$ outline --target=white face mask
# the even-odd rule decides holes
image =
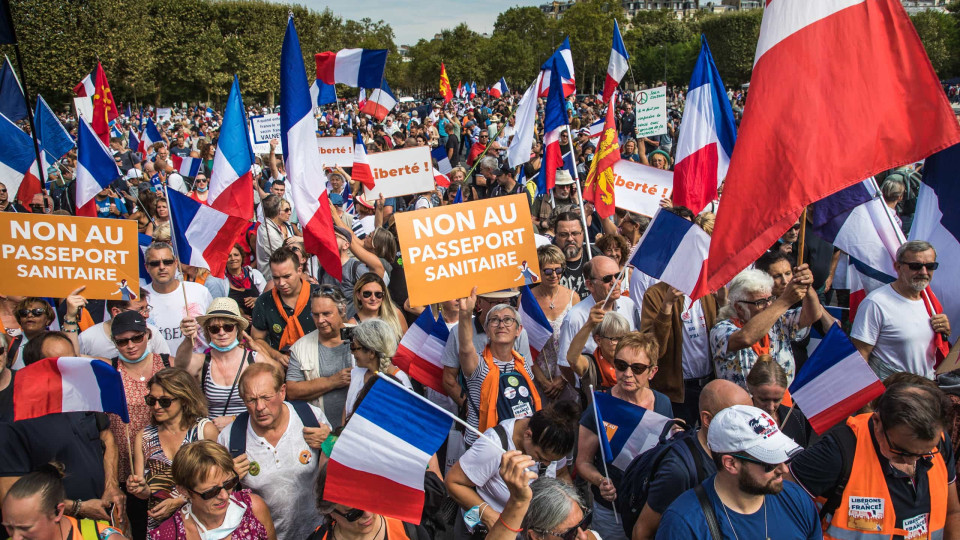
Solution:
[[[201,540],[221,540],[231,535],[240,524],[247,507],[243,504],[230,499],[225,517],[221,525],[214,529],[207,530],[197,517],[193,513],[190,504],[185,507],[186,512],[193,520],[197,527]]]

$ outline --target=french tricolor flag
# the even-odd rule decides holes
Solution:
[[[524,329],[527,333],[532,358],[536,359],[542,350],[553,337],[553,330],[551,325],[529,287],[525,285],[520,289],[521,295],[519,309],[520,319]]]
[[[669,419],[655,412],[605,393],[594,391],[594,404],[599,424],[605,427],[599,440],[603,446],[603,454],[607,462],[624,472],[636,456],[657,445],[664,427]]]
[[[157,127],[152,118],[147,118],[145,126],[141,136],[140,147],[139,145],[138,150],[145,158],[150,148],[155,144],[164,141]]]
[[[442,146],[439,146],[431,150],[431,156],[437,163],[437,169],[440,173],[445,174],[449,173],[453,168],[449,159],[446,148]]]
[[[491,87],[488,93],[491,97],[500,97],[508,93],[509,91],[507,84],[504,78],[502,76],[501,79]]]
[[[373,384],[355,412],[348,421],[332,450],[328,464],[325,494],[329,501],[391,517],[413,524],[420,524],[424,503],[424,473],[430,459],[446,439],[453,420],[441,409],[382,375]],[[384,414],[384,411],[402,411],[402,414]]]
[[[221,126],[212,170],[209,180],[209,193],[207,203],[219,211],[249,220],[253,217],[253,179],[251,170],[254,162],[250,141],[246,115],[240,92],[238,77],[236,75],[228,97]]]
[[[838,325],[834,323],[814,352],[803,365],[789,389],[792,398],[805,414],[814,430],[821,435],[837,423],[842,421],[885,391],[884,386],[859,352]]]
[[[706,293],[707,263],[711,237],[697,225],[671,212],[660,209],[654,216],[647,229],[635,248],[629,262],[638,270],[649,276],[665,282],[682,291],[694,300]]]
[[[334,231],[330,205],[324,182],[317,180],[325,177],[316,139],[317,125],[303,63],[302,51],[291,14],[288,21],[281,52],[280,102],[281,142],[294,203],[303,232],[306,253],[316,254],[322,267],[337,280],[342,279],[342,267]],[[318,56],[318,77],[330,84],[338,81],[324,79],[320,73]],[[379,87],[380,79],[374,86]]]
[[[605,119],[601,118],[595,122],[588,127],[589,133],[589,138],[599,138],[602,133],[604,129]]]
[[[35,194],[41,193],[41,181],[36,163],[36,154],[31,137],[0,113],[0,138],[3,142],[0,146],[0,181],[6,185],[11,200],[18,200],[26,206],[30,204]]]
[[[78,154],[76,176],[76,204],[78,216],[97,217],[97,208],[94,199],[96,195],[106,188],[121,175],[111,152],[102,142],[85,119],[80,118],[78,125]]]
[[[568,36],[560,46],[541,68],[544,72],[539,93],[539,97],[543,97],[548,96],[550,86],[553,84],[552,73],[556,72],[559,74],[563,90],[563,97],[566,98],[575,93],[576,89],[574,74],[574,67]]]
[[[376,120],[381,121],[391,112],[398,102],[396,98],[392,93],[385,80],[379,88],[374,89],[359,111],[375,118]]]
[[[171,155],[170,158],[176,171],[183,176],[194,177],[198,174],[202,162],[199,158],[187,157],[183,157]]]
[[[76,97],[92,97],[95,93],[94,73],[89,73],[73,89],[75,93]]]
[[[477,87],[475,82],[472,82],[470,88],[469,93],[469,97],[470,99],[474,99],[476,97],[477,93]]]
[[[352,87],[373,88],[380,88],[384,75],[388,51],[387,49],[344,49],[337,52],[323,52],[315,55],[316,65],[316,78],[327,84],[341,83]]]
[[[14,420],[19,421],[56,413],[93,411],[117,414],[125,423],[129,422],[125,393],[120,373],[108,363],[90,358],[68,357],[43,359],[19,370],[14,382]]]
[[[128,133],[128,148],[132,151],[136,152],[140,152],[141,142],[132,126]]]
[[[395,365],[415,380],[437,391],[445,394],[442,383],[443,367],[441,361],[442,354],[449,335],[449,331],[442,317],[435,319],[429,305],[404,335],[392,360]]]
[[[629,68],[629,56],[624,45],[617,21],[615,21],[613,40],[603,92],[602,102],[606,103],[609,102],[610,98]]]
[[[685,206],[697,214],[710,202],[717,198],[717,188],[726,176],[736,139],[736,129],[731,105],[726,95],[726,91],[715,64],[705,37],[702,36],[700,53],[691,78],[677,144],[673,197],[674,204]]]
[[[440,172],[436,168],[432,168],[435,182],[438,187],[447,188],[450,186],[450,180],[448,176]]]
[[[554,188],[555,182],[556,170],[564,166],[563,157],[564,150],[560,144],[560,134],[568,128],[567,117],[561,83],[561,77],[557,69],[553,69],[551,73],[552,85],[545,108],[544,125],[544,157],[538,179],[538,193],[543,194]]]
[[[368,189],[373,189],[375,185],[372,169],[369,164],[365,147],[359,130],[356,135],[355,146],[354,164],[352,168],[351,175],[352,179],[359,182]]]
[[[247,220],[224,213],[209,206],[198,202],[175,190],[166,190],[175,244],[179,258],[185,264],[208,269],[214,277],[223,278],[227,259],[236,239],[248,226]]]

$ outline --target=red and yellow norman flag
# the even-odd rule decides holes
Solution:
[[[604,220],[615,213],[614,184],[615,177],[613,167],[620,158],[617,129],[615,123],[615,102],[616,92],[609,101],[605,123],[591,167],[588,173],[584,189],[584,200],[593,202],[599,216]]]
[[[444,63],[442,61],[441,65],[440,84],[440,91],[443,96],[445,103],[449,103],[453,98],[453,93],[451,85],[448,76],[446,72]]]
[[[109,146],[110,134],[110,128],[109,123],[119,116],[118,110],[110,89],[106,76],[101,64],[98,62],[95,74],[93,102],[93,118],[91,124],[94,131],[105,144]]]

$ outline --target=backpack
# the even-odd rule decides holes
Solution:
[[[246,433],[249,416],[249,412],[244,412],[236,416],[236,417],[230,428],[229,450],[233,458],[238,457],[246,452]],[[302,401],[288,401],[306,428],[316,428],[320,426],[308,402]]]
[[[628,538],[632,536],[634,526],[647,500],[650,484],[665,457],[671,452],[676,452],[687,468],[691,485],[698,485],[706,479],[707,475],[704,467],[701,453],[697,447],[696,436],[697,431],[693,429],[686,429],[673,437],[669,436],[674,426],[686,427],[684,422],[672,419],[665,424],[657,445],[634,458],[624,471],[617,496],[614,502],[616,512],[619,514],[624,530]]]
[[[832,433],[837,441],[843,463],[840,478],[832,494],[824,494],[826,501],[819,510],[819,516],[821,521],[827,516],[833,514],[840,505],[842,501],[842,496],[851,474],[856,448],[856,439],[851,428],[844,422],[828,430],[828,434]]]

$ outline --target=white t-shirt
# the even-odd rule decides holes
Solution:
[[[596,303],[592,295],[588,295],[569,310],[561,325],[558,344],[558,358],[557,365],[565,367],[570,367],[567,358],[567,352],[575,335],[584,325],[589,317],[590,310]],[[615,302],[614,310],[627,319],[631,331],[636,330],[635,319],[638,313],[636,305],[632,299],[627,297],[621,297]],[[593,353],[596,348],[596,344],[591,334],[588,338],[583,353]]]
[[[682,333],[682,371],[684,379],[699,378],[704,377],[712,373],[713,369],[709,348],[709,329],[706,325],[705,314],[700,300],[692,302],[685,294],[684,299],[685,310],[681,313]]]
[[[364,378],[368,370],[362,367],[354,367],[351,371],[351,381],[349,386],[345,404],[345,413],[348,417],[354,410],[358,396],[365,384]],[[406,387],[413,391],[412,384],[408,376],[403,371],[397,371],[395,377]]]
[[[264,499],[270,510],[278,538],[300,539],[309,536],[321,523],[322,517],[317,510],[313,491],[318,471],[319,451],[309,447],[303,437],[303,424],[297,413],[289,403],[284,403],[288,410],[289,418],[286,429],[275,447],[254,432],[248,421],[246,432],[246,454],[251,464],[257,463],[259,471],[253,475],[253,469],[242,479],[242,484]],[[223,429],[218,437],[218,442],[229,449],[232,423]],[[330,425],[322,410],[310,404],[318,423]]]
[[[204,314],[213,299],[209,291],[202,285],[191,282],[182,283],[172,292],[164,294],[156,292],[151,283],[144,288],[150,292],[150,303],[153,308],[151,312],[151,318],[168,345],[169,350],[175,353],[183,339],[183,335],[180,329],[180,323],[187,314],[193,318]],[[185,287],[187,300],[188,310],[185,309],[184,294],[180,287]]]
[[[100,358],[111,359],[120,355],[107,330],[104,323],[99,323],[78,334],[80,354]],[[147,326],[151,333],[149,344],[150,351],[157,354],[170,354],[170,350],[160,330],[148,322]]]
[[[484,432],[485,437],[480,438],[464,453],[459,462],[464,473],[471,482],[476,485],[478,495],[496,511],[501,512],[510,495],[508,488],[499,472],[501,457],[504,452],[494,428],[490,428]],[[516,450],[513,440],[514,427],[517,419],[511,418],[500,423],[507,435],[507,450]],[[566,467],[567,458],[563,458],[557,461],[551,462],[544,475],[548,477],[556,477],[558,468]],[[538,466],[534,465],[527,470],[537,472]]]
[[[935,374],[933,368],[936,358],[933,345],[934,333],[930,323],[930,317],[922,300],[910,300],[897,293],[890,284],[872,291],[859,306],[851,331],[851,337],[874,346],[870,359],[870,364],[881,379],[894,372],[905,371],[933,379]]]

